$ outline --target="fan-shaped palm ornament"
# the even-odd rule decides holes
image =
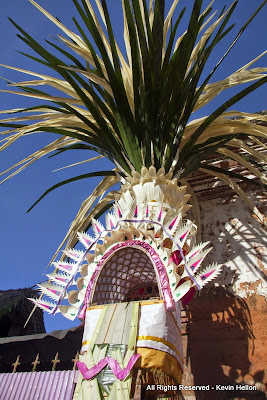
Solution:
[[[32,299],[36,305],[52,314],[59,312],[71,320],[78,316],[86,320],[79,368],[82,373],[74,398],[101,398],[105,394],[111,398],[130,398],[133,372],[140,369],[150,383],[166,376],[174,383],[181,383],[183,365],[180,319],[180,301],[187,304],[196,292],[219,274],[221,266],[215,263],[201,270],[202,261],[211,249],[207,243],[199,243],[197,232],[199,221],[196,197],[186,178],[198,169],[216,177],[231,186],[248,204],[264,224],[263,216],[237,183],[246,180],[266,188],[266,178],[260,169],[266,158],[248,144],[253,141],[263,147],[262,139],[266,138],[266,126],[253,124],[251,120],[266,121],[266,116],[226,110],[242,98],[266,82],[266,68],[249,68],[261,55],[220,82],[210,83],[212,76],[245,28],[266,2],[266,0],[243,27],[226,53],[208,76],[203,77],[203,70],[214,48],[232,28],[227,23],[237,4],[236,0],[214,20],[211,5],[201,12],[202,1],[194,0],[187,30],[179,36],[177,32],[185,10],[177,11],[178,0],[173,1],[168,11],[163,0],[135,1],[123,0],[125,55],[115,40],[106,2],[97,0],[94,8],[88,0],[73,0],[82,21],[74,20],[79,34],[72,32],[35,2],[30,0],[42,13],[59,27],[65,35],[58,38],[62,45],[49,42],[70,64],[50,53],[14,22],[20,32],[19,37],[37,53],[38,57],[28,56],[57,72],[61,78],[43,75],[13,67],[9,68],[34,76],[35,80],[13,83],[20,91],[7,90],[13,93],[44,100],[49,103],[24,109],[9,110],[11,117],[1,121],[1,126],[5,126],[3,149],[20,138],[43,131],[51,132],[59,135],[55,141],[16,164],[8,179],[45,155],[77,149],[93,150],[115,163],[115,170],[93,172],[62,182],[48,190],[35,204],[50,191],[63,184],[92,176],[105,176],[100,183],[83,203],[65,238],[53,258],[54,272],[48,274],[49,280],[38,285],[42,293],[39,299]],[[211,101],[225,89],[247,82],[254,82],[223,104],[207,117],[192,119],[193,113]],[[223,158],[233,160],[250,171],[251,179],[215,164]],[[58,97],[37,88],[45,85],[62,92]],[[95,218],[107,211],[105,226]],[[55,262],[58,253],[65,243],[65,250],[60,260]],[[187,219],[186,214],[192,206],[194,221]],[[76,250],[77,235],[85,250]],[[121,185],[119,191],[109,191],[117,182]],[[91,225],[94,232],[93,237],[86,233]],[[76,284],[79,290],[69,290]]]

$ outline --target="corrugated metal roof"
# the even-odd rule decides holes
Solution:
[[[1,400],[71,400],[73,395],[74,387],[75,383],[74,382],[76,371],[69,370],[67,371],[53,371],[30,372],[23,372],[0,374],[0,396]]]

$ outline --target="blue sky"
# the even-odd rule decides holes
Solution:
[[[44,158],[9,181],[0,186],[0,230],[1,272],[0,289],[29,287],[45,279],[43,273],[57,247],[64,236],[82,201],[89,195],[97,180],[89,179],[67,185],[51,193],[27,215],[26,211],[45,190],[54,184],[67,178],[94,170],[106,169],[110,166],[105,162],[95,162],[59,172],[51,172],[57,168],[78,161],[90,158],[91,154],[81,152],[73,153],[51,159]],[[8,20],[8,16],[13,19],[35,38],[40,41],[55,35],[59,32],[28,0],[11,0],[1,5],[0,28],[0,63],[49,74],[43,67],[33,62],[16,51],[28,52],[27,46],[16,37],[16,30]],[[267,31],[267,5],[263,9],[239,40],[237,44],[222,65],[216,76],[216,80],[222,79],[254,58],[265,50]],[[37,137],[24,139],[4,151],[0,158],[0,171],[4,170],[27,155],[38,149],[51,140],[51,135],[43,133]],[[210,67],[214,66],[233,37],[255,9],[260,5],[261,1],[240,0],[232,18],[236,26],[230,35],[214,53]],[[72,15],[76,14],[71,0],[40,0],[39,3],[73,30]],[[266,109],[266,87],[262,87],[257,91],[232,108],[249,112]],[[17,96],[0,92],[0,110],[34,105],[33,101]],[[121,39],[122,25],[120,9],[120,0],[107,0],[117,35]],[[48,315],[45,318],[47,331],[62,329],[80,324],[78,320],[71,323],[59,316],[52,317]],[[27,76],[0,68],[0,76],[13,81],[27,80]],[[222,103],[234,93],[230,91],[219,97],[214,104],[213,108]],[[225,4],[230,5],[229,1],[215,0],[214,9],[220,8]],[[254,66],[263,66],[266,61],[266,56]],[[0,81],[0,89],[6,89],[6,81]],[[212,108],[206,108],[200,115],[210,112]],[[191,2],[180,0],[181,6]],[[166,0],[166,5],[171,4],[171,0]]]

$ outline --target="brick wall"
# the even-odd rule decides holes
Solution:
[[[234,392],[230,390],[219,391],[211,390],[207,392],[199,391],[183,391],[186,400],[252,399],[267,399],[263,392],[266,388],[267,378],[266,368],[267,364],[267,338],[266,329],[267,323],[266,290],[266,232],[242,200],[230,197],[222,199],[210,199],[201,203],[202,241],[210,240],[214,248],[207,261],[211,262],[216,261],[224,264],[224,269],[215,287],[212,283],[194,298],[183,313],[183,318],[185,367],[183,381],[183,385],[208,385],[216,387],[216,385],[231,385],[235,386],[237,382],[257,386],[253,392],[244,390]],[[258,195],[258,204],[263,212],[264,199]]]

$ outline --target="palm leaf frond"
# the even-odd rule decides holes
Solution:
[[[74,18],[77,34],[69,29],[34,1],[29,0],[39,11],[62,31],[56,42],[47,41],[50,51],[39,43],[16,23],[12,22],[19,32],[18,37],[35,52],[29,58],[45,66],[51,71],[51,75],[45,75],[15,67],[2,66],[35,78],[15,83],[10,81],[9,89],[2,91],[48,102],[43,105],[5,111],[6,115],[0,122],[3,128],[0,151],[18,141],[41,132],[49,132],[61,136],[41,149],[29,155],[1,174],[7,174],[2,182],[6,181],[42,157],[61,154],[69,150],[93,150],[112,161],[122,174],[129,175],[133,169],[140,173],[143,165],[148,168],[153,164],[158,171],[162,167],[185,181],[190,192],[188,179],[193,172],[203,169],[226,183],[236,191],[255,209],[235,181],[254,181],[258,185],[263,186],[267,183],[262,170],[266,158],[260,150],[253,149],[250,144],[251,140],[262,146],[267,134],[266,126],[252,123],[256,120],[266,123],[266,116],[226,110],[267,82],[267,68],[251,67],[265,52],[219,82],[210,82],[214,74],[242,34],[266,2],[265,0],[244,25],[214,68],[205,76],[207,64],[214,50],[231,30],[233,26],[229,22],[237,4],[236,0],[216,18],[211,6],[213,1],[202,11],[202,0],[193,0],[187,30],[179,33],[182,19],[185,15],[185,9],[178,11],[178,1],[174,0],[167,11],[163,0],[139,1],[122,0],[125,50],[120,47],[120,41],[116,40],[106,1],[96,0],[96,8],[87,0],[73,0],[80,20]],[[113,172],[105,171],[106,177],[83,204],[61,246],[68,240],[68,245],[73,245],[77,229],[89,227],[89,220],[95,212],[91,208],[97,198],[119,181]],[[194,112],[213,101],[216,96],[226,89],[250,83],[248,87],[238,92],[208,116],[194,119]],[[242,168],[247,168],[251,174],[250,178],[239,173],[222,169],[216,170],[216,163],[223,158],[231,159]],[[96,207],[97,213],[112,203],[113,195],[107,194]],[[81,178],[77,176],[48,189],[43,196],[54,188]],[[103,175],[103,171],[86,174],[82,177]],[[54,55],[54,49],[63,57],[62,59]]]

